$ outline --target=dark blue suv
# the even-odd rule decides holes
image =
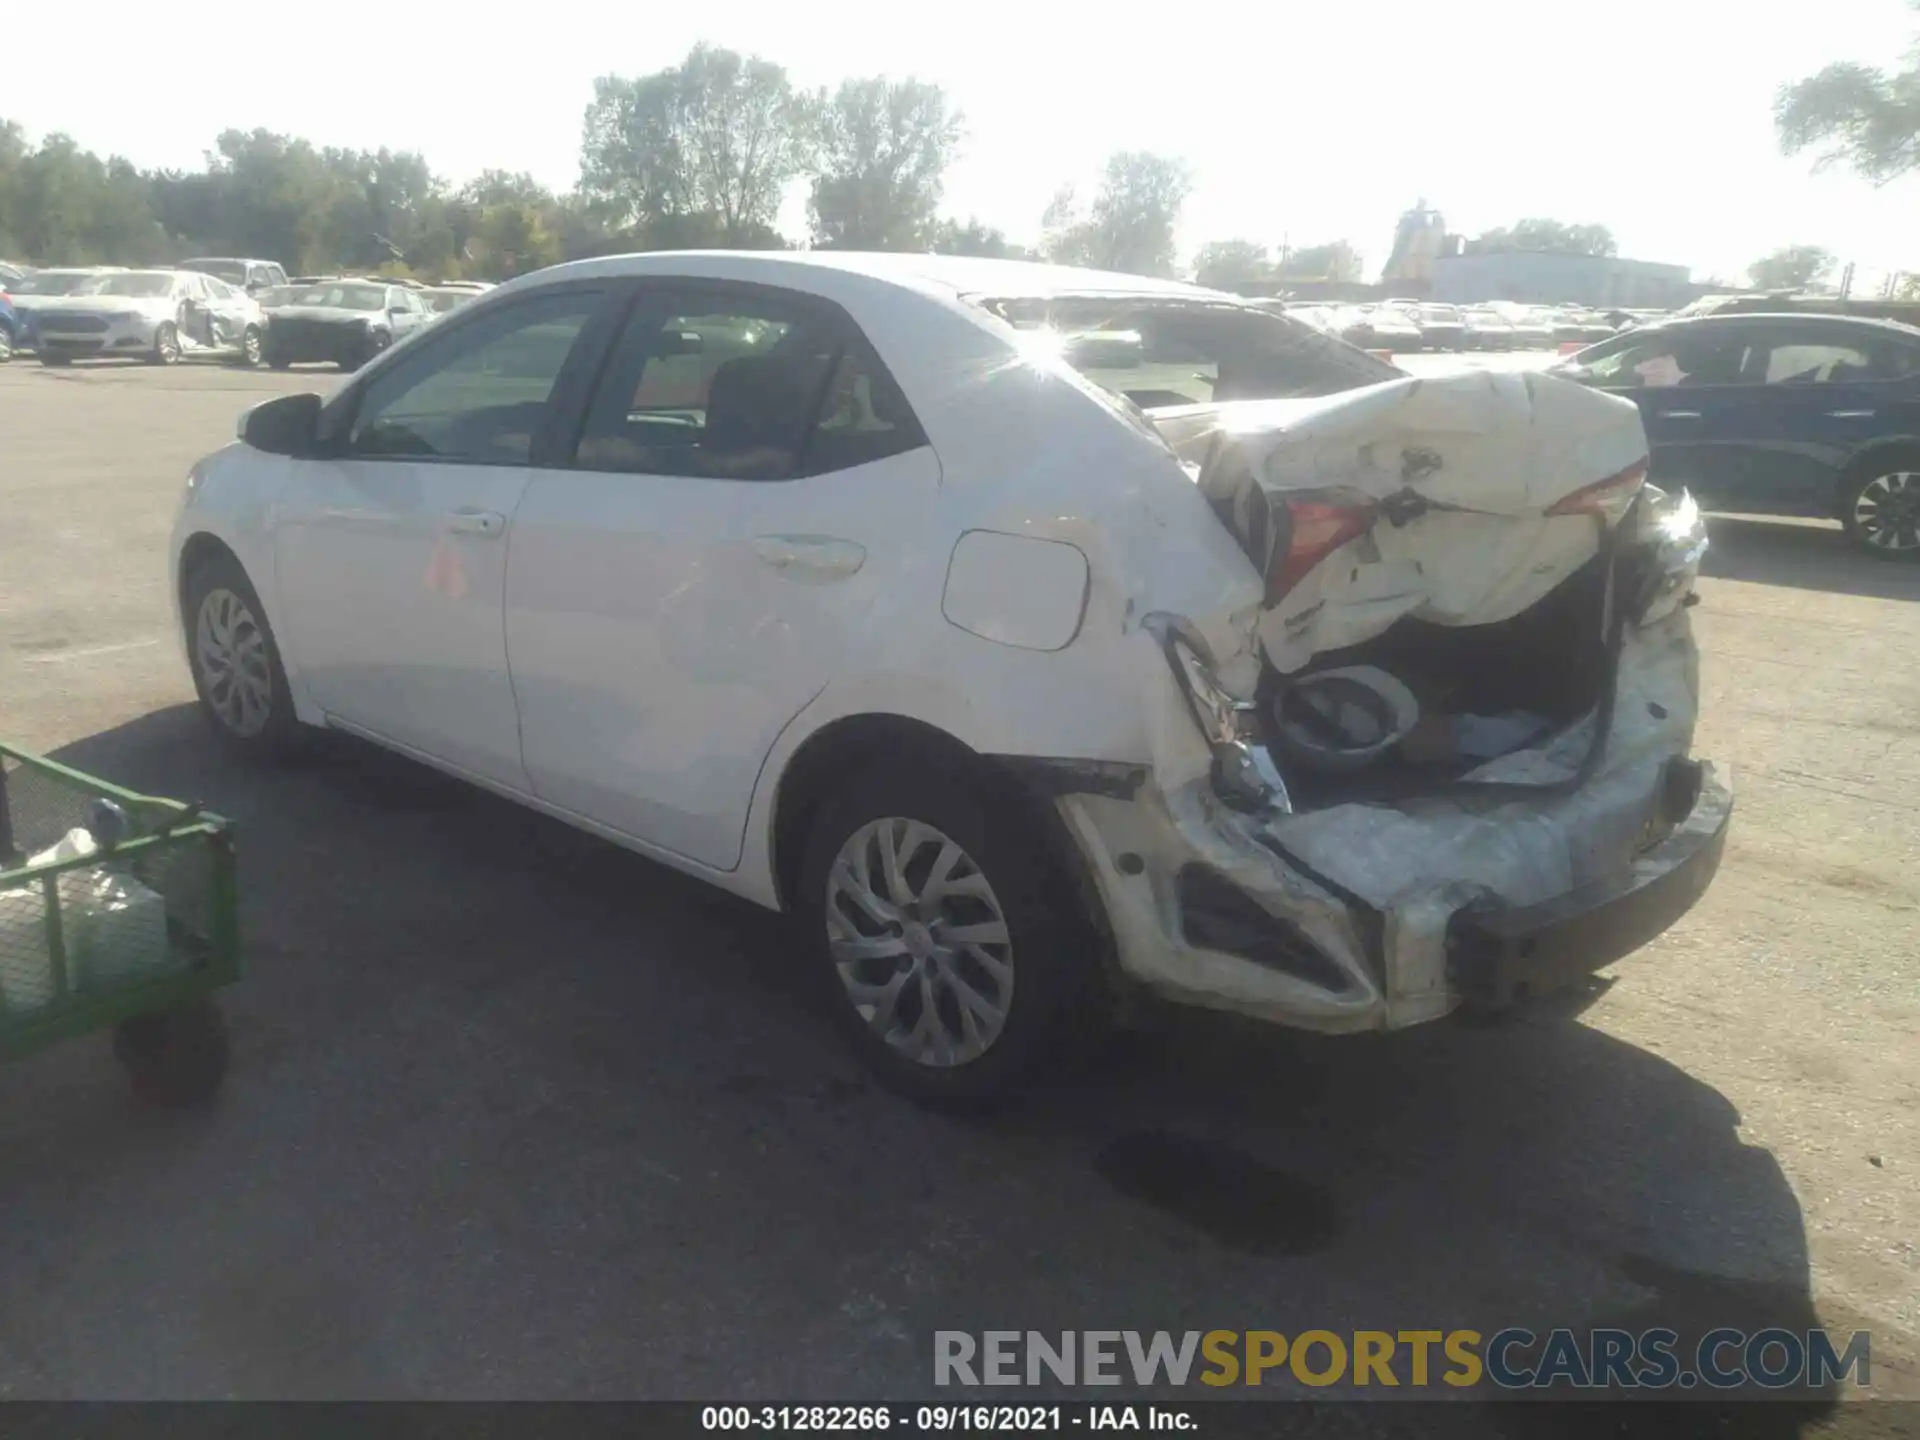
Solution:
[[[1880,557],[1920,560],[1920,328],[1888,321],[1834,315],[1753,313],[1681,319],[1635,329],[1577,352],[1552,370],[1632,399],[1641,409],[1652,454],[1651,479],[1664,487],[1687,486],[1705,507],[1743,512],[1837,518],[1855,542]]]

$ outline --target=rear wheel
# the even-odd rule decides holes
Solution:
[[[839,1026],[869,1068],[888,1086],[928,1104],[968,1107],[1010,1098],[1033,1074],[1105,1028],[1095,937],[1059,878],[1059,867],[1015,803],[996,801],[995,787],[955,771],[892,762],[861,772],[815,818],[801,867],[796,907]]]
[[[246,368],[253,368],[262,364],[263,352],[263,345],[261,333],[257,327],[247,326],[243,333],[241,347],[236,363]]]
[[[1876,557],[1893,560],[1920,560],[1920,454],[1889,458],[1866,468],[1844,489],[1840,498],[1840,519],[1850,539]]]

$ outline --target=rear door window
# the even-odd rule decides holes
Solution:
[[[651,292],[639,305],[612,353],[581,430],[574,463],[585,469],[771,482],[848,468],[920,447],[926,439],[893,379],[849,319],[834,308],[799,296],[717,286],[691,293]]]

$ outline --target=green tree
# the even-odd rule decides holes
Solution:
[[[811,188],[810,209],[814,243],[824,248],[887,250],[924,250],[933,237],[944,175],[962,139],[964,125],[939,86],[913,79],[898,81],[877,77],[844,81],[832,96],[819,101],[816,119],[818,173]]]
[[[1230,289],[1239,284],[1266,280],[1272,275],[1274,267],[1267,246],[1242,238],[1204,243],[1195,254],[1194,277],[1198,284],[1217,289]]]
[[[1818,285],[1830,275],[1836,263],[1834,257],[1824,248],[1811,245],[1792,245],[1783,247],[1756,261],[1748,269],[1749,282],[1754,288],[1764,290],[1797,289]]]
[[[935,253],[993,258],[1007,258],[1029,260],[1038,258],[1034,252],[1008,240],[1005,233],[974,218],[962,223],[945,218],[934,224],[928,237],[928,248]]]
[[[1917,48],[1903,69],[1889,70],[1852,62],[1837,62],[1804,79],[1781,86],[1776,93],[1773,113],[1779,144],[1786,155],[1795,155],[1818,148],[1817,168],[1841,165],[1875,184],[1883,184],[1920,168],[1920,52]]]
[[[1598,224],[1569,224],[1545,218],[1526,218],[1509,227],[1501,227],[1483,233],[1468,244],[1468,250],[1475,254],[1511,250],[1538,250],[1597,256],[1614,256],[1617,252],[1617,244],[1609,229]]]
[[[1082,212],[1070,185],[1058,192],[1042,218],[1046,257],[1059,262],[1147,275],[1172,276],[1175,263],[1175,228],[1192,186],[1191,172],[1183,161],[1146,152],[1119,152],[1108,159],[1099,189],[1091,205]]]
[[[1280,274],[1296,278],[1349,282],[1359,281],[1364,264],[1359,252],[1345,239],[1322,244],[1302,247],[1293,251],[1278,268]]]
[[[600,77],[582,126],[581,191],[613,229],[704,213],[717,216],[727,244],[738,244],[774,224],[786,185],[801,172],[813,151],[815,106],[811,98],[796,93],[781,65],[702,43],[678,66],[637,78]]]

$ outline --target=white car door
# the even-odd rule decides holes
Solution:
[[[539,798],[716,870],[738,865],[749,804],[761,766],[782,728],[825,687],[903,567],[923,561],[914,544],[939,485],[940,467],[902,396],[848,318],[835,307],[767,287],[673,281],[648,285],[612,352],[582,424],[573,468],[534,476],[517,514],[507,582],[507,640],[528,775]]]
[[[281,630],[311,697],[333,720],[503,786],[525,790],[516,709],[506,663],[502,603],[509,530],[536,466],[545,457],[556,392],[585,338],[611,324],[606,286],[550,288],[474,314],[436,333],[433,341],[382,365],[336,400],[322,420],[322,458],[297,461],[274,515]]]

